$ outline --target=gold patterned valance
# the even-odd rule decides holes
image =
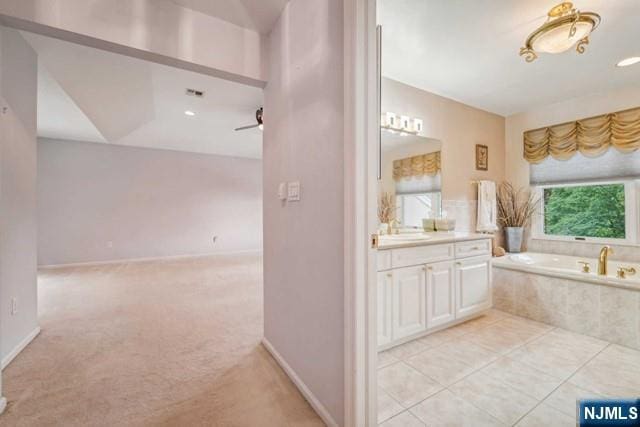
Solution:
[[[531,163],[539,163],[549,156],[561,160],[569,159],[577,152],[589,157],[595,157],[605,152],[612,146],[622,152],[631,152],[640,148],[640,107],[628,110],[622,111],[589,118],[567,123],[524,132],[524,158]]]
[[[393,161],[393,177],[396,181],[404,178],[424,176],[424,175],[433,176],[439,173],[441,169],[441,152],[439,151]]]

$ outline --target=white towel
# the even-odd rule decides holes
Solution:
[[[497,210],[496,187],[495,183],[492,181],[479,181],[478,186],[477,222],[476,228],[478,232],[493,232],[497,230]]]

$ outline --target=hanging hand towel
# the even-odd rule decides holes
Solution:
[[[493,181],[479,181],[478,186],[477,219],[477,226],[476,228],[478,232],[493,232],[497,230],[497,211],[496,186]]]

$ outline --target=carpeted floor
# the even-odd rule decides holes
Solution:
[[[323,426],[321,421],[288,378],[259,342],[262,336],[262,260],[259,256],[244,255],[190,258],[186,259],[44,270],[40,272],[38,288],[41,333],[3,372],[4,393],[10,403],[0,419],[0,425],[17,426],[140,426]]]

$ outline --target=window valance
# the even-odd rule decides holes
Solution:
[[[623,153],[629,153],[640,148],[640,107],[632,109],[584,119],[534,130],[524,132],[524,158],[530,163],[536,164],[541,162],[549,156],[559,160],[565,160],[571,158],[577,151],[588,157],[599,156],[612,147]]]
[[[439,151],[429,153],[393,161],[393,178],[397,181],[405,178],[426,176],[433,176],[439,173],[441,169],[441,152]]]

